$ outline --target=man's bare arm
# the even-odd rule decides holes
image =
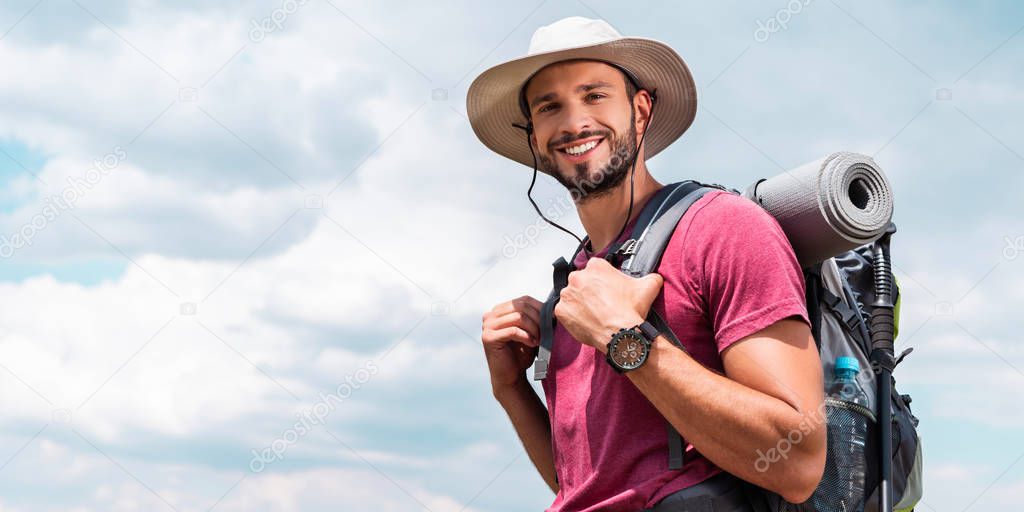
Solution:
[[[512,387],[494,390],[494,396],[505,410],[519,437],[531,461],[551,490],[557,494],[559,487],[557,481],[553,458],[550,425],[548,413],[542,401],[527,381],[524,379]]]
[[[794,503],[804,502],[813,492],[823,473],[826,448],[826,431],[820,414],[823,401],[823,384],[819,356],[813,339],[806,324],[796,319],[785,319],[738,341],[725,350],[722,355],[726,376],[709,370],[663,336],[656,338],[646,364],[626,374],[643,394],[698,451],[721,468],[743,479],[775,492]],[[786,458],[765,466],[756,462],[765,453],[781,444],[789,448]]]
[[[551,436],[548,412],[524,374],[534,360],[540,337],[539,325],[540,309],[544,304],[531,296],[523,296],[516,299],[499,304],[483,315],[482,324],[482,342],[491,380],[492,393],[506,411],[531,460],[547,484],[554,492],[558,491],[553,460]]]

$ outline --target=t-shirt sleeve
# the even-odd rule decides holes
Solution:
[[[807,314],[804,277],[791,245],[775,218],[751,200],[731,193],[721,193],[712,198],[696,213],[690,226],[684,255],[686,268],[698,278],[700,293],[703,297],[719,353],[735,342],[780,320],[796,315],[810,326]]]

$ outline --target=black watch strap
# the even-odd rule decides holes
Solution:
[[[645,321],[635,327],[642,332],[649,342],[653,342],[661,333],[659,329],[649,322]]]
[[[648,323],[657,329],[659,334],[663,335],[679,348],[686,351],[682,344],[668,325],[667,323],[655,309],[651,308],[648,315],[648,320],[643,323],[646,324]]]

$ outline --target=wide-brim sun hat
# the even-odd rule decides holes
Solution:
[[[604,20],[579,17],[569,17],[537,29],[531,39],[527,55],[492,67],[479,75],[470,86],[467,93],[467,113],[474,132],[484,145],[501,155],[533,168],[533,157],[523,129],[515,127],[513,123],[525,126],[527,122],[520,103],[521,89],[528,80],[545,66],[561,61],[581,59],[603,61],[625,70],[642,89],[656,90],[656,101],[651,121],[644,139],[645,159],[652,157],[671,144],[687,130],[695,118],[697,105],[696,86],[689,70],[682,58],[667,44],[653,39],[623,36]]]

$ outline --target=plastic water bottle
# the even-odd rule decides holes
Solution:
[[[838,406],[829,405],[827,410],[828,436],[828,448],[826,466],[822,481],[813,497],[816,511],[862,512],[865,504],[865,480],[866,466],[865,449],[869,418],[859,412]],[[853,357],[840,356],[835,359],[835,375],[828,388],[827,396],[848,404],[852,403],[869,408],[867,396],[856,379],[860,369],[858,360]]]

